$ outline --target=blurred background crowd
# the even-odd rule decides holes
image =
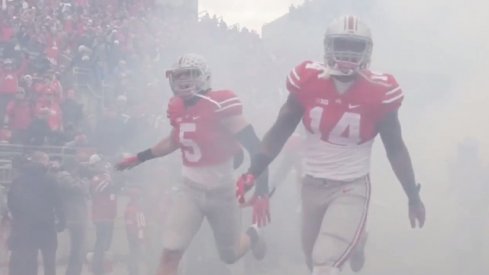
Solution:
[[[266,89],[272,90],[272,85],[258,81],[272,69],[273,59],[265,50],[258,34],[236,25],[230,27],[221,19],[206,13],[197,14],[184,8],[166,5],[153,0],[77,0],[3,1],[0,13],[0,146],[2,182],[2,242],[1,255],[3,270],[7,270],[8,255],[19,249],[26,255],[27,249],[36,249],[36,242],[26,236],[53,241],[37,245],[45,257],[45,247],[56,250],[58,244],[41,232],[10,233],[19,231],[11,220],[26,218],[11,209],[11,201],[35,212],[27,217],[40,216],[45,220],[31,222],[51,224],[47,231],[64,231],[65,227],[69,233],[61,236],[57,262],[67,266],[66,274],[80,274],[83,265],[89,264],[87,270],[101,275],[113,268],[100,263],[113,261],[110,251],[115,251],[117,261],[127,262],[127,269],[130,274],[138,274],[135,261],[141,262],[143,251],[147,251],[148,273],[159,254],[159,230],[175,184],[178,180],[177,165],[173,162],[178,156],[149,165],[139,170],[137,179],[129,173],[113,175],[111,164],[124,153],[139,150],[156,141],[169,131],[166,115],[166,102],[172,96],[164,72],[180,54],[194,50],[212,60],[218,58],[222,72],[231,67],[237,74],[220,76],[218,71],[214,73],[216,81],[225,88],[239,87],[239,91],[246,91],[242,100],[247,102]],[[54,185],[61,204],[61,216],[39,214],[43,198],[35,196],[34,203],[23,206],[23,202],[32,200],[30,192],[10,188],[17,180],[31,189],[40,176],[32,171],[32,165],[41,151],[48,153],[49,163],[45,165],[47,182]],[[255,103],[254,109],[266,110],[272,101]],[[49,273],[51,255],[43,265]],[[150,179],[162,178],[164,182],[150,184]],[[132,260],[120,259],[128,250]],[[113,233],[115,241],[128,239],[128,243],[112,242]],[[35,173],[34,177],[21,177]]]

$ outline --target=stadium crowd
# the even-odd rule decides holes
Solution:
[[[112,173],[111,163],[123,153],[140,149],[141,144],[156,140],[167,128],[166,101],[171,95],[164,72],[176,56],[188,51],[198,51],[212,60],[219,60],[223,73],[236,68],[236,74],[225,73],[215,80],[221,84],[237,90],[245,103],[260,94],[265,99],[274,95],[262,91],[275,89],[262,78],[269,78],[274,59],[265,51],[258,34],[238,26],[228,26],[223,20],[205,13],[197,17],[189,16],[186,11],[158,5],[156,0],[8,0],[2,2],[0,13],[0,159],[12,163],[0,172],[11,176],[2,181],[2,225],[0,230],[2,262],[10,251],[11,258],[8,266],[12,275],[32,274],[37,267],[37,249],[43,254],[45,274],[55,274],[56,233],[68,229],[70,252],[62,257],[67,265],[66,274],[80,274],[84,262],[90,262],[88,270],[96,274],[103,274],[112,268],[107,261],[115,228],[120,218],[125,226],[130,256],[127,261],[129,274],[138,274],[138,268],[145,250],[157,253],[153,245],[167,205],[170,201],[171,184],[142,184],[151,180],[133,178],[129,172],[119,177]],[[147,178],[164,174],[168,182],[172,182],[171,171],[178,167],[169,160],[163,169],[160,164],[145,166]],[[271,108],[261,103],[250,108],[251,117],[259,117],[259,111]],[[44,183],[52,192],[42,196],[36,183],[42,178]],[[93,245],[88,241],[90,228],[94,228]],[[40,227],[46,230],[32,230]]]

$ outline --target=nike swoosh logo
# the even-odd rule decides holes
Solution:
[[[352,109],[360,107],[360,105],[349,104],[348,107],[350,109]]]

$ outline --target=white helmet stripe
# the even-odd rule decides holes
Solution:
[[[325,63],[332,68],[337,68],[343,74],[347,75],[367,67],[369,66],[372,49],[372,45],[371,34],[368,26],[355,16],[347,15],[336,19],[329,25],[326,31],[324,42],[325,50]],[[341,39],[344,41],[352,41],[352,43],[364,43],[365,45],[362,50],[353,50],[340,46],[343,44],[335,44],[336,39]]]

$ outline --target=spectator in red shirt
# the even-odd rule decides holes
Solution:
[[[59,132],[62,131],[62,113],[61,108],[55,97],[54,93],[51,89],[47,89],[45,94],[39,97],[36,103],[35,108],[35,113],[37,114],[41,112],[43,113],[46,112],[48,113],[48,123],[51,130],[55,132]]]
[[[2,66],[0,69],[0,115],[4,117],[5,109],[7,105],[14,96],[18,89],[19,76],[17,71],[14,68],[13,59],[5,59],[2,64]]]
[[[50,72],[46,77],[48,79],[48,83],[50,88],[53,92],[56,100],[57,100],[58,103],[60,103],[64,97],[64,92],[63,87],[61,83],[58,78],[58,73],[54,72]]]
[[[27,99],[25,90],[23,88],[19,88],[19,90],[16,95],[15,99],[11,100],[7,106],[6,112],[4,120],[4,126],[6,126],[12,131],[13,137],[13,143],[23,143],[25,139],[26,132],[30,125],[33,119],[33,110],[31,102]]]
[[[7,110],[5,114],[4,123],[6,125],[11,129],[16,131],[19,130],[24,130],[28,128],[32,120],[33,114],[33,107],[24,89],[19,87],[19,91],[15,94],[15,98],[9,102],[7,106]]]
[[[34,92],[36,92],[38,97],[43,97],[41,96],[52,94],[54,95],[54,99],[59,103],[60,103],[63,97],[63,88],[60,81],[58,79],[58,75],[54,72],[49,72],[45,74],[44,74],[34,86]]]
[[[15,33],[14,29],[10,23],[8,22],[2,22],[4,21],[0,22],[0,43],[5,43],[11,41]]]
[[[54,65],[57,65],[58,63],[59,58],[60,54],[60,51],[57,43],[56,40],[54,40],[46,47],[44,52],[49,61]]]

